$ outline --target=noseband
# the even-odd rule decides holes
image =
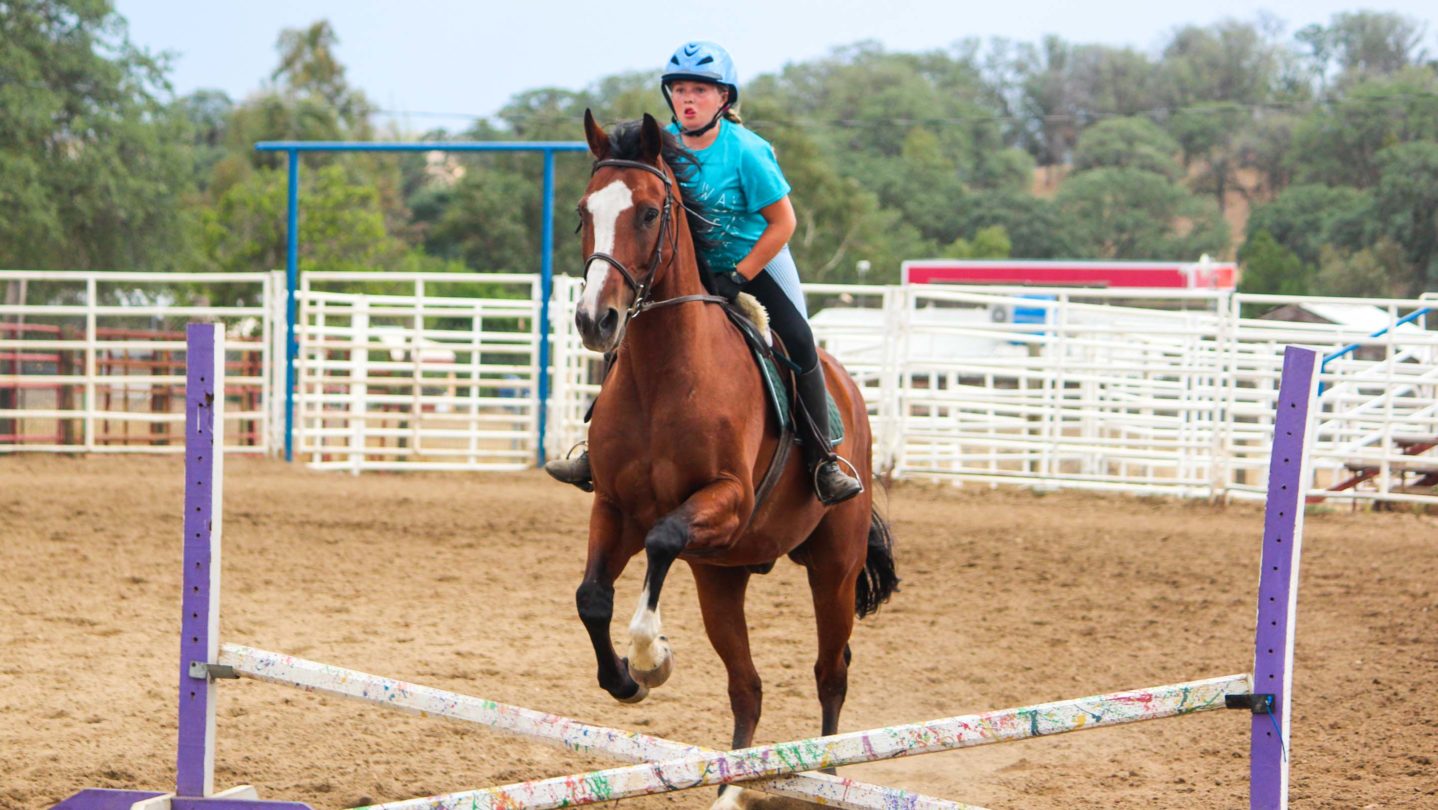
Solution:
[[[651,306],[649,299],[653,292],[652,287],[654,277],[661,262],[664,244],[669,233],[671,216],[675,197],[671,179],[668,174],[656,166],[638,161],[615,159],[606,159],[594,162],[591,175],[604,167],[631,169],[640,169],[656,175],[664,182],[666,194],[661,215],[661,223],[657,239],[647,267],[642,277],[637,277],[616,257],[604,252],[594,252],[586,258],[584,264],[586,268],[596,259],[606,262],[618,271],[625,282],[634,293],[634,298],[626,317],[631,317]],[[676,228],[674,238],[677,247],[678,232]]]

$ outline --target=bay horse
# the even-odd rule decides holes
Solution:
[[[792,453],[776,484],[756,512],[756,490],[781,439],[778,420],[766,404],[763,382],[743,337],[702,284],[694,240],[703,209],[684,206],[680,186],[694,160],[649,114],[606,133],[586,110],[584,132],[596,163],[579,207],[586,280],[575,320],[586,348],[613,355],[613,365],[594,406],[589,442],[594,485],[586,566],[575,600],[597,657],[599,685],[620,702],[637,702],[666,680],[674,666],[670,645],[661,628],[659,601],[666,575],[676,558],[687,562],[694,577],[706,633],[727,670],[735,749],[751,745],[761,711],[761,681],[751,657],[744,605],[747,581],[785,555],[806,568],[819,632],[815,669],[824,735],[836,733],[846,693],[853,621],[876,610],[897,587],[889,526],[872,506],[870,425],[858,386],[832,356],[819,351],[828,384],[844,423],[844,439],[836,451],[851,460],[865,491],[831,508],[819,504],[799,453]],[[648,564],[625,658],[616,653],[610,634],[615,579],[642,549]],[[720,804],[737,805],[739,790],[721,793]]]

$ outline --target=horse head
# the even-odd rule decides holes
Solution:
[[[578,207],[584,255],[584,291],[576,312],[576,324],[586,348],[605,353],[618,347],[628,319],[647,302],[667,265],[671,264],[678,244],[678,196],[674,178],[662,158],[664,136],[657,121],[647,113],[638,125],[637,151],[617,153],[610,137],[586,109],[585,132],[595,163],[591,179]]]

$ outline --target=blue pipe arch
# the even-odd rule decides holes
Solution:
[[[549,388],[549,312],[553,273],[553,233],[554,157],[559,152],[587,152],[589,147],[582,142],[374,142],[309,141],[261,141],[254,147],[260,152],[286,152],[288,159],[286,275],[287,285],[286,329],[285,461],[293,461],[295,362],[297,357],[296,324],[296,294],[298,283],[298,235],[300,154],[307,152],[537,152],[544,154],[543,180],[539,384],[538,442],[536,464],[542,464],[545,458]]]

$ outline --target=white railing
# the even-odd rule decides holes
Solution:
[[[1389,324],[1438,301],[1296,298],[1179,291],[807,285],[815,339],[844,363],[863,389],[874,430],[875,467],[898,477],[1212,497],[1261,498],[1282,345],[1297,344],[1332,353],[1359,343],[1360,347],[1327,363],[1314,454],[1314,495],[1343,486],[1342,498],[1438,501],[1430,486],[1416,491],[1411,484],[1438,480],[1438,397],[1438,334],[1429,315],[1390,330],[1246,318],[1244,308],[1266,310],[1287,305],[1367,305],[1376,323]],[[533,275],[307,273],[298,294],[295,454],[316,467],[347,469],[518,469],[533,464],[539,446],[539,280]],[[0,282],[23,280],[50,304],[0,306],[0,450],[171,451],[177,447],[183,341],[168,336],[189,319],[224,319],[243,344],[231,357],[230,448],[269,453],[283,445],[284,411],[284,288],[282,276],[0,272]],[[582,347],[572,323],[581,282],[559,276],[551,300],[551,385],[544,450],[558,457],[586,436],[585,412],[599,389],[603,359]],[[211,304],[174,292],[177,286],[221,296],[235,305]]]
[[[905,289],[908,309],[898,380],[898,452],[890,459],[895,475],[1192,495],[1210,491],[1214,409],[1204,392],[1215,387],[1215,297],[1210,294],[1137,295],[1085,290],[979,290],[950,287],[913,287]],[[1168,312],[1134,305],[1138,302],[1193,309]]]
[[[0,294],[10,291],[11,304],[0,298],[0,452],[183,452],[185,323],[193,320],[226,322],[229,333],[227,362],[229,404],[225,429],[227,450],[267,454],[273,444],[266,410],[271,400],[269,317],[266,302],[272,299],[270,275],[59,271],[0,271]]]
[[[587,426],[584,420],[592,401],[598,394],[603,375],[603,356],[584,348],[574,324],[574,314],[582,286],[582,279],[566,276],[554,277],[553,295],[551,306],[552,384],[547,423],[546,452],[549,457],[563,457],[587,438]]]
[[[408,469],[471,470],[521,469],[533,465],[537,453],[540,280],[534,275],[353,273],[307,272],[297,295],[297,375],[295,454],[312,466],[355,471]]]

